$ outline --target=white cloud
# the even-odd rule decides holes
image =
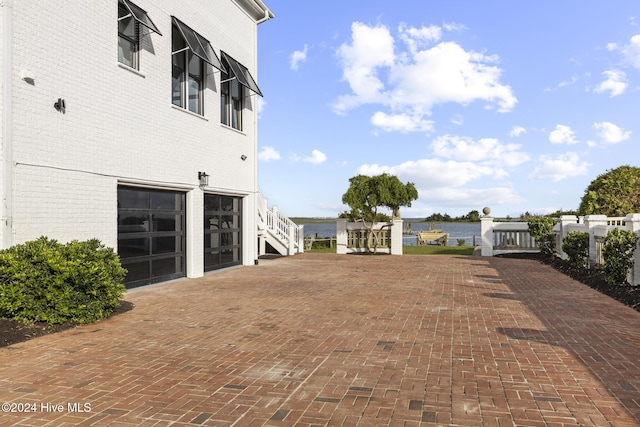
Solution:
[[[334,106],[334,111],[340,113],[363,104],[380,102],[384,101],[381,93],[385,86],[378,77],[378,67],[391,66],[394,62],[394,41],[387,27],[379,25],[372,28],[356,21],[352,25],[352,44],[341,44],[338,50],[338,55],[341,59],[343,70],[343,79],[349,83],[353,94],[340,97]]]
[[[615,144],[623,141],[629,139],[631,135],[631,131],[627,131],[612,123],[608,122],[597,122],[592,126],[597,132],[599,137],[607,143],[611,144]]]
[[[464,50],[461,46],[453,42],[442,42],[430,49],[416,52],[409,61],[398,63],[390,70],[390,82],[393,86],[390,95],[392,105],[409,107],[419,111],[428,112],[436,104],[454,102],[466,105],[478,99],[490,104],[494,103],[498,105],[498,111],[505,112],[512,110],[517,101],[510,87],[499,83],[502,70],[495,65],[499,57]]]
[[[262,149],[258,154],[258,159],[262,161],[264,161],[279,160],[281,157],[279,153],[274,147],[270,146],[266,146],[262,148]]]
[[[292,53],[290,59],[290,69],[297,71],[300,63],[305,62],[307,58],[308,47],[305,43],[303,50],[297,50]]]
[[[404,41],[412,55],[418,52],[420,48],[424,48],[432,43],[440,40],[442,35],[442,28],[434,25],[431,25],[427,27],[424,26],[420,28],[410,27],[403,23],[401,23],[398,29],[400,39]]]
[[[444,135],[435,139],[432,144],[433,152],[438,156],[449,158],[460,161],[466,161],[477,162],[486,165],[513,167],[517,166],[531,159],[527,154],[519,151],[520,145],[516,144],[502,143],[497,139],[493,138],[483,138],[476,141],[470,138],[448,135]]]
[[[581,161],[577,153],[572,152],[567,153],[554,157],[544,155],[540,157],[540,163],[529,176],[530,179],[541,180],[551,180],[556,182],[573,177],[587,174],[589,165],[588,163]]]
[[[449,160],[445,161],[440,159],[420,159],[416,161],[408,161],[398,165],[392,166],[387,166],[375,164],[371,165],[363,165],[359,167],[358,173],[366,175],[378,175],[384,173],[395,175],[404,180],[413,182],[418,186],[424,188],[457,187],[464,185],[471,181],[484,177],[490,177],[494,175],[495,169],[487,166],[480,166],[471,162],[460,162]]]
[[[448,31],[452,31],[461,32],[468,29],[464,24],[452,23],[443,23],[443,28]]]
[[[559,87],[564,87],[572,85],[579,81],[580,77],[577,75],[573,75],[570,80],[566,80],[559,83],[558,86]]]
[[[325,211],[331,212],[331,216],[335,215],[336,212],[341,212],[346,210],[349,209],[348,206],[341,203],[340,204],[336,203],[326,202],[314,202],[312,205],[320,210]]]
[[[633,66],[638,69],[640,69],[640,35],[633,35],[630,40],[629,43],[621,48],[620,49],[626,60]]]
[[[569,126],[558,124],[554,130],[550,132],[549,141],[554,144],[575,144],[578,142],[575,138],[575,134],[573,130]]]
[[[500,169],[478,165],[472,162],[459,162],[451,160],[431,159],[421,159],[414,161],[408,161],[398,165],[390,166],[372,164],[359,166],[358,173],[368,175],[377,175],[385,172],[399,177],[403,182],[408,181],[415,183],[422,201],[431,205],[436,204],[451,206],[486,206],[486,204],[497,204],[521,202],[522,198],[509,187],[488,187],[484,185],[479,188],[466,188],[465,186],[477,180],[488,178],[496,178],[500,173]]]
[[[434,122],[427,120],[423,120],[421,116],[410,116],[406,114],[392,114],[390,115],[383,112],[376,112],[371,119],[371,123],[375,126],[385,131],[389,132],[398,131],[404,133],[417,131],[426,132],[432,131]]]
[[[408,131],[407,126],[389,126],[390,119],[411,118],[410,123],[428,123],[422,118],[429,115],[434,105],[452,102],[466,105],[475,101],[483,101],[490,107],[496,106],[499,112],[511,111],[517,102],[510,86],[500,83],[502,71],[497,65],[498,56],[465,50],[455,42],[441,41],[442,29],[436,26],[411,27],[405,24],[400,25],[397,38],[407,46],[406,51],[396,47],[396,40],[387,27],[382,25],[369,26],[355,21],[352,25],[352,40],[341,45],[337,53],[343,68],[343,79],[350,85],[351,93],[339,97],[333,105],[334,112],[342,114],[351,109],[367,104],[376,104],[387,107],[389,111],[379,112],[374,124],[382,126],[386,130]],[[418,129],[422,126],[410,125],[408,129]]]
[[[510,187],[487,187],[489,188],[465,189],[453,189],[449,188],[437,189],[434,191],[425,192],[424,200],[431,203],[436,202],[440,204],[457,207],[474,207],[479,211],[485,206],[492,206],[516,203],[520,203],[525,200],[520,196]]]
[[[451,123],[456,125],[460,125],[464,124],[464,117],[462,116],[463,115],[457,114],[453,116],[451,120]]]
[[[507,170],[530,160],[529,155],[521,151],[521,146],[517,144],[504,143],[494,138],[484,138],[477,140],[467,137],[444,135],[434,139],[431,145],[434,157],[408,161],[395,165],[363,164],[358,168],[357,173],[367,175],[376,175],[387,173],[397,176],[403,181],[413,182],[418,190],[422,201],[431,205],[435,203],[448,206],[485,206],[489,203],[494,205],[523,202],[522,198],[508,186],[495,186],[487,185],[487,181],[501,180],[508,175]]]
[[[558,83],[556,87],[548,87],[544,89],[544,92],[550,92],[554,91],[558,88],[562,88],[570,86],[575,84],[580,80],[580,76],[578,75],[574,75],[568,80],[564,80],[559,83]]]
[[[602,73],[607,79],[604,81],[593,90],[599,93],[609,92],[610,97],[618,96],[624,93],[628,86],[628,84],[626,81],[626,73],[622,71],[616,70],[609,70]]]
[[[306,158],[302,159],[305,163],[306,162],[314,164],[320,164],[326,161],[327,160],[327,156],[325,154],[318,150],[314,149],[311,156]]]
[[[509,136],[512,137],[518,137],[526,133],[527,131],[524,127],[520,126],[514,126],[509,133]]]

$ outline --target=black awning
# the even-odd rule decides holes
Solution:
[[[206,39],[176,18],[172,17],[174,23],[179,30],[186,42],[188,47],[192,52],[192,53],[219,70],[223,72],[227,72],[207,39]]]
[[[128,0],[119,0],[128,10],[136,21],[150,30],[156,33],[162,37],[161,33],[145,11],[136,5],[132,3]]]
[[[223,60],[227,61],[232,72],[235,76],[240,84],[241,84],[258,95],[263,96],[263,95],[252,76],[247,68],[231,57],[223,51],[221,53]]]

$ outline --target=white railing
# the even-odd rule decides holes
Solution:
[[[258,218],[258,229],[264,229],[264,225],[266,224],[266,212],[268,208],[267,201],[264,197],[261,192],[258,192],[256,196],[256,203]]]
[[[257,197],[258,225],[259,232],[264,231],[270,235],[263,237],[268,241],[272,238],[279,242],[285,249],[286,255],[291,255],[304,252],[304,242],[303,227],[296,224],[283,214],[274,206],[269,209],[266,198],[259,192]]]
[[[595,265],[603,265],[604,263],[603,249],[604,245],[605,236],[596,236],[594,237],[595,243]]]
[[[352,248],[361,249],[375,246],[380,249],[385,248],[391,248],[390,233],[388,229],[377,230],[359,229],[357,230],[347,230],[347,248]]]
[[[568,257],[562,250],[562,241],[571,231],[580,231],[589,233],[589,265],[593,267],[603,264],[602,250],[604,239],[611,229],[618,228],[629,230],[640,235],[640,214],[631,214],[624,217],[609,217],[602,215],[590,215],[583,217],[579,217],[567,215],[561,216],[554,228],[556,255],[564,260]],[[482,256],[492,256],[500,254],[518,252],[537,252],[539,249],[533,238],[528,234],[528,222],[494,222],[492,217],[486,216],[481,219],[482,246],[481,251]],[[635,263],[630,272],[630,283],[640,286],[640,248],[635,253]]]
[[[601,266],[604,262],[602,251],[604,240],[610,230],[616,228],[627,229],[636,232],[640,229],[640,223],[638,223],[639,215],[629,215],[626,217],[607,217],[603,215],[590,215],[585,217],[566,216],[562,216],[554,229],[556,245],[556,255],[561,258],[566,259],[567,255],[562,251],[562,241],[570,232],[577,231],[585,232],[589,233],[589,266]]]
[[[402,255],[402,242],[403,220],[399,219],[395,219],[389,223],[373,223],[370,228],[365,226],[362,222],[349,222],[345,219],[338,219],[336,222],[336,250],[338,254],[357,253],[369,252],[375,249],[376,253],[385,253],[393,255]],[[371,228],[374,229],[372,235]]]
[[[267,229],[273,232],[278,238],[281,241],[288,247],[292,243],[296,246],[299,239],[300,227],[280,212],[275,207],[271,209],[267,209],[266,214],[266,225]]]
[[[498,223],[493,229],[493,244],[494,250],[501,252],[512,252],[516,251],[520,252],[539,251],[538,245],[535,240],[530,234],[526,223]]]
[[[626,224],[626,218],[624,217],[607,217],[606,221],[608,226],[620,227],[624,227]]]

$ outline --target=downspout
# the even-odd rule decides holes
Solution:
[[[254,118],[254,136],[255,140],[253,153],[254,181],[254,212],[252,216],[253,220],[253,229],[257,234],[258,228],[258,218],[257,212],[259,200],[262,199],[259,187],[258,176],[258,111],[257,102],[259,102],[257,94]],[[263,4],[264,10],[264,17],[256,21],[254,37],[254,44],[255,48],[254,59],[256,78],[258,78],[258,72],[257,68],[258,60],[258,26],[262,23],[270,19],[275,15]],[[253,243],[258,245],[255,249],[255,264],[258,265],[258,258],[260,254],[260,244],[256,235]]]
[[[7,248],[13,245],[13,186],[14,180],[12,128],[12,95],[13,51],[12,47],[13,39],[12,28],[13,6],[13,0],[1,0],[0,5],[0,13],[2,17],[2,67],[0,72],[2,81],[2,141],[3,171],[1,192],[2,196],[1,216],[2,238],[0,244],[2,248]]]
[[[272,18],[272,16],[270,10],[267,8],[265,8],[265,16],[259,20],[256,21],[256,25],[259,25],[268,20]]]

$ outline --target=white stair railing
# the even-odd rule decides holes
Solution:
[[[268,208],[267,201],[261,193],[258,193],[257,203],[259,224],[258,226],[259,230],[266,230],[279,242],[287,249],[288,255],[304,252],[303,235],[303,227],[296,224],[287,217],[278,211],[277,207]]]
[[[257,193],[256,202],[258,218],[258,230],[265,230],[266,220],[267,202],[262,193],[259,192]]]

